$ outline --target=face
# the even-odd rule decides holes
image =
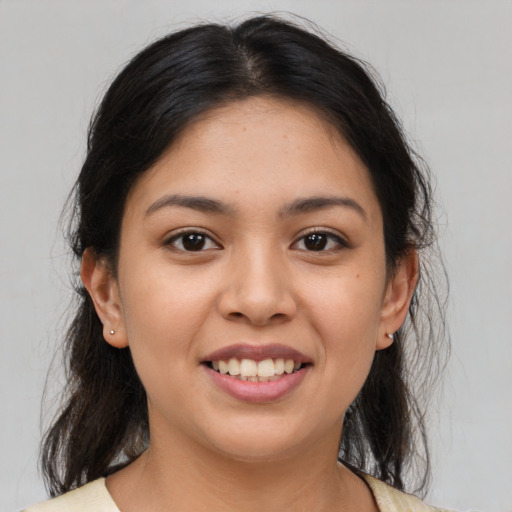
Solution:
[[[191,125],[161,159],[136,182],[128,196],[122,224],[118,269],[114,280],[99,261],[82,272],[104,325],[106,341],[118,347],[129,345],[140,378],[147,392],[152,444],[171,439],[240,460],[284,457],[306,447],[337,446],[345,411],[363,385],[376,350],[387,347],[391,341],[384,335],[399,328],[407,309],[411,286],[400,287],[400,270],[388,279],[384,248],[382,214],[366,168],[344,139],[309,106],[262,97],[236,102],[208,113]]]

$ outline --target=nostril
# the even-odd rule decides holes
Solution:
[[[267,317],[255,315],[247,315],[241,312],[237,311],[232,312],[227,316],[233,320],[241,320],[245,319],[250,322],[256,325],[262,325],[278,323],[284,321],[288,318],[288,314],[278,312],[273,314],[269,317]]]

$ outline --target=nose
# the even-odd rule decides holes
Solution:
[[[251,324],[255,326],[264,326],[287,321],[295,315],[297,308],[286,263],[282,255],[278,255],[270,250],[260,250],[247,251],[230,260],[225,285],[218,301],[218,308],[221,315],[227,319]]]

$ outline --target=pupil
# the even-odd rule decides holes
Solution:
[[[324,249],[327,243],[327,235],[319,233],[315,233],[307,236],[305,240],[305,245],[308,250],[317,251]]]
[[[196,233],[192,233],[190,234],[184,235],[183,240],[183,246],[186,250],[193,251],[197,251],[202,249],[205,244],[205,239],[204,235]]]

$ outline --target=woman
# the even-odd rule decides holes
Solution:
[[[70,235],[73,249],[81,265],[80,300],[68,337],[69,384],[63,410],[47,434],[43,449],[43,466],[51,494],[58,497],[28,511],[89,509],[126,512],[152,510],[271,510],[346,511],[432,510],[416,498],[402,492],[417,458],[425,461],[415,490],[425,489],[429,469],[422,410],[412,392],[432,365],[438,341],[431,325],[420,323],[426,304],[419,291],[429,288],[421,252],[433,243],[429,187],[402,135],[396,119],[364,67],[317,36],[282,20],[259,16],[234,27],[201,25],[173,34],[149,46],[132,60],[111,85],[91,125],[87,156],[76,186],[75,224]]]

